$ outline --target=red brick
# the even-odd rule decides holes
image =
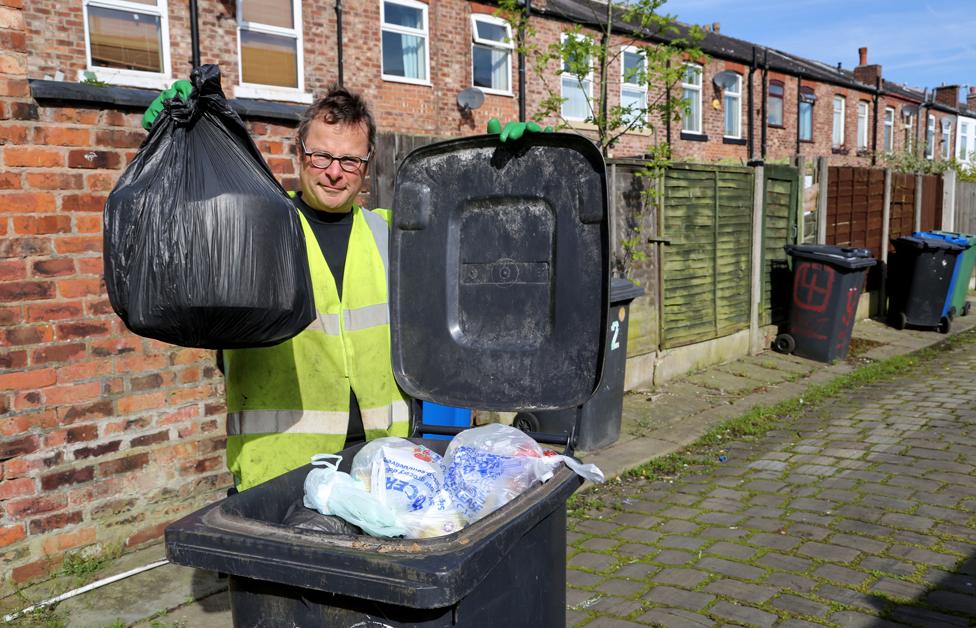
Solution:
[[[74,279],[61,280],[57,282],[58,291],[63,298],[74,298],[102,294],[101,280],[93,278],[80,278]]]
[[[135,546],[150,541],[161,538],[166,528],[171,522],[167,521],[139,531],[129,537],[126,541],[125,546],[130,547]]]
[[[89,212],[102,212],[104,208],[107,195],[84,194],[79,194],[75,195],[67,195],[62,198],[62,210],[66,211]]]
[[[101,400],[93,403],[59,408],[59,413],[62,417],[64,423],[69,425],[78,421],[102,418],[113,415],[113,404],[111,400]]]
[[[149,452],[144,452],[113,460],[98,464],[99,477],[103,477],[131,471],[143,468],[149,463]]]
[[[42,542],[42,549],[46,554],[51,555],[93,543],[96,539],[96,530],[93,526],[86,528],[82,528],[62,534],[45,538]]]
[[[75,459],[79,460],[91,457],[101,457],[105,455],[119,451],[122,441],[117,440],[109,442],[75,449],[73,453]]]
[[[32,515],[58,511],[66,507],[68,502],[66,495],[41,495],[37,497],[29,497],[10,500],[5,503],[5,509],[9,517],[16,519],[20,519],[28,517]]]
[[[181,370],[178,376],[178,381],[183,384],[188,384],[196,382],[200,380],[201,370],[197,367],[189,367]]]
[[[58,338],[63,339],[83,338],[84,339],[99,336],[103,336],[109,334],[111,330],[111,324],[107,321],[90,321],[88,322],[82,322],[60,323],[56,325],[56,333]]]
[[[52,321],[68,319],[81,318],[84,314],[81,301],[73,301],[69,302],[60,302],[31,304],[27,306],[27,313],[26,320],[33,322]]]
[[[67,190],[76,190],[84,188],[84,181],[81,174],[70,174],[55,172],[31,172],[26,174],[27,187],[35,189],[60,191]]]
[[[32,355],[32,362],[35,366],[52,362],[65,362],[85,355],[86,348],[84,343],[74,343],[72,344],[67,344],[48,346],[34,351]]]
[[[141,349],[142,344],[140,340],[134,337],[124,338],[94,341],[91,346],[91,351],[93,355],[101,357],[129,354]]]
[[[65,163],[64,156],[60,150],[54,149],[31,147],[7,146],[3,153],[5,165],[9,167],[63,167]]]
[[[89,424],[68,429],[67,432],[67,442],[70,443],[84,442],[94,440],[98,438],[98,429],[97,425]]]
[[[5,460],[37,451],[40,445],[37,435],[30,435],[16,439],[0,441],[0,460]]]
[[[82,403],[92,401],[101,397],[101,383],[97,381],[85,383],[75,383],[50,387],[43,389],[45,403],[49,405],[74,404]]]
[[[94,476],[94,466],[88,466],[80,468],[57,472],[45,475],[41,477],[41,488],[46,491],[51,491],[65,486],[87,482],[91,481]]]
[[[220,455],[194,461],[189,461],[181,465],[181,475],[195,475],[207,473],[216,469],[220,469],[224,461],[224,457]]]
[[[102,252],[102,238],[100,234],[99,236],[87,236],[65,237],[58,238],[54,243],[56,251],[61,254],[73,253],[98,252]]]
[[[56,201],[55,197],[52,193],[44,192],[15,192],[0,194],[0,212],[11,213],[47,213],[56,211]]]
[[[5,238],[0,240],[0,258],[21,257],[50,254],[52,250],[52,241],[48,238]],[[5,224],[5,222],[0,222],[0,224]]]
[[[58,368],[58,384],[64,384],[106,376],[112,373],[112,364],[106,360],[96,359],[88,361],[63,365]]]
[[[178,405],[190,401],[200,401],[209,399],[214,395],[214,391],[212,385],[208,384],[182,389],[178,389],[170,393],[167,399],[168,404],[173,405]]]
[[[36,494],[36,487],[33,478],[23,477],[24,478],[10,479],[0,481],[0,501],[4,501],[13,498],[29,496]]]
[[[164,430],[162,431],[133,438],[130,442],[130,446],[133,448],[148,446],[159,443],[169,441],[169,430]]]
[[[9,351],[0,353],[0,369],[24,369],[27,365],[27,351],[23,350],[16,351]]]
[[[88,215],[83,214],[75,216],[75,231],[80,234],[89,233],[102,233],[103,229],[102,218],[102,214]]]
[[[79,124],[91,127],[97,125],[101,114],[101,110],[85,109],[79,109],[68,107],[60,107],[52,109],[51,112],[53,121],[59,122]]]
[[[11,572],[11,577],[14,583],[21,583],[36,579],[49,574],[58,566],[63,559],[63,556],[58,558],[46,558],[13,568]]]
[[[9,260],[7,261],[0,261],[0,282],[6,282],[26,279],[26,263],[22,260]]]
[[[116,129],[102,131],[102,130],[96,132],[96,144],[102,146],[109,146],[115,148],[138,148],[147,136],[144,132],[140,131]]]
[[[74,511],[69,513],[60,513],[37,519],[32,520],[28,523],[31,534],[43,534],[72,525],[81,523],[83,519],[81,511]]]
[[[71,220],[70,216],[60,215],[47,215],[43,216],[13,216],[13,227],[15,233],[25,235],[41,235],[63,233],[67,233],[71,232]]]
[[[0,374],[0,390],[19,390],[25,388],[40,388],[53,385],[56,381],[56,369],[48,368],[29,371]]]
[[[21,177],[19,173],[3,172],[0,175],[0,190],[17,190],[21,189]],[[0,208],[3,208],[2,200],[0,200]]]
[[[109,501],[94,507],[91,512],[91,516],[93,520],[98,520],[106,518],[114,517],[132,510],[134,506],[138,503],[136,499],[132,498],[121,498]]]
[[[33,275],[42,277],[61,276],[75,273],[75,263],[74,259],[68,258],[55,258],[35,261],[32,266]]]
[[[0,547],[6,547],[24,538],[26,534],[24,526],[20,524],[15,525],[0,527]]]
[[[14,102],[10,104],[10,117],[16,120],[39,120],[39,110],[36,104],[29,102]]]
[[[47,299],[55,297],[54,284],[50,282],[34,281],[24,281],[22,282],[16,282],[0,283],[0,300],[10,302],[28,300]]]
[[[6,330],[3,335],[5,340],[8,345],[20,345],[35,344],[49,342],[53,341],[53,331],[51,327],[47,325],[34,325],[15,328]]]
[[[140,353],[136,353],[118,359],[116,363],[117,370],[122,373],[137,373],[150,370],[155,371],[163,369],[168,366],[167,355],[145,355]]]
[[[185,348],[176,350],[172,354],[171,363],[174,365],[189,365],[204,361],[211,361],[214,356],[214,352],[202,349]]]
[[[120,155],[116,152],[89,150],[70,150],[68,153],[68,166],[72,168],[101,169],[116,169],[120,168],[122,164]]]
[[[35,409],[41,406],[43,402],[43,398],[40,392],[36,391],[20,391],[15,396],[15,408],[20,411],[32,409]]]
[[[163,377],[159,372],[144,376],[131,378],[130,382],[130,386],[133,391],[143,391],[156,389],[162,387],[163,383]]]
[[[5,144],[26,144],[28,127],[23,125],[0,125],[0,145]],[[2,47],[2,33],[0,33],[0,47]]]
[[[104,262],[102,256],[97,257],[82,257],[77,259],[77,262],[79,275],[85,275],[102,277],[104,269]],[[75,219],[77,224],[78,219],[85,217],[79,217]],[[100,221],[100,216],[98,218]]]
[[[29,82],[24,79],[13,79],[8,77],[4,77],[0,79],[0,96],[4,96],[18,98],[24,98],[29,97],[30,93]]]
[[[91,131],[87,128],[57,127],[42,127],[35,130],[35,143],[48,146],[88,146],[91,142]]]
[[[116,184],[117,178],[116,174],[97,173],[95,174],[90,174],[85,177],[86,184],[85,187],[89,190],[96,192],[102,191],[107,192],[112,190]]]
[[[155,392],[142,395],[132,395],[119,399],[117,403],[117,407],[119,415],[126,415],[145,410],[164,407],[165,403],[165,393]]]

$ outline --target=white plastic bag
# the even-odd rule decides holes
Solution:
[[[311,462],[317,466],[310,471],[304,483],[304,505],[326,515],[335,515],[359,527],[367,533],[377,537],[393,537],[402,536],[407,532],[397,521],[394,512],[374,496],[369,493],[360,481],[337,469],[341,456],[330,454],[319,454],[312,457]]]

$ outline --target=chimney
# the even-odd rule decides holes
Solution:
[[[976,112],[976,86],[970,86],[969,91],[967,95],[967,109],[972,112]]]
[[[859,64],[853,71],[855,79],[860,82],[873,87],[877,84],[881,76],[882,70],[881,66],[877,64],[867,65],[868,47],[861,47],[858,49],[859,57]]]
[[[712,31],[715,33],[720,33],[720,22],[713,22],[712,25]]]
[[[958,85],[942,85],[934,89],[934,101],[955,109],[959,108],[959,91],[960,89]]]

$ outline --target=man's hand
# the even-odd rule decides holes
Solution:
[[[503,130],[500,121],[496,118],[491,118],[487,124],[487,134],[500,134],[499,141],[504,142],[510,140],[514,141],[519,140],[525,133],[552,132],[553,130],[551,126],[543,128],[536,123],[531,121],[527,122],[508,121]]]
[[[142,120],[142,127],[148,131],[151,127],[159,113],[163,110],[165,102],[176,98],[186,101],[193,88],[191,83],[186,80],[177,80],[171,87],[161,92],[153,101],[144,113]]]

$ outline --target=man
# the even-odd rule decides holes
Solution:
[[[268,348],[228,350],[223,353],[227,407],[227,462],[238,490],[244,490],[309,462],[313,454],[337,451],[352,443],[390,435],[407,436],[409,419],[407,399],[397,385],[392,374],[387,286],[389,211],[368,211],[356,205],[375,145],[375,125],[365,100],[343,88],[333,87],[308,108],[297,130],[296,144],[301,190],[292,196],[302,222],[318,319],[293,339]],[[144,126],[150,126],[166,98],[186,97],[190,91],[178,82],[147,109]]]

